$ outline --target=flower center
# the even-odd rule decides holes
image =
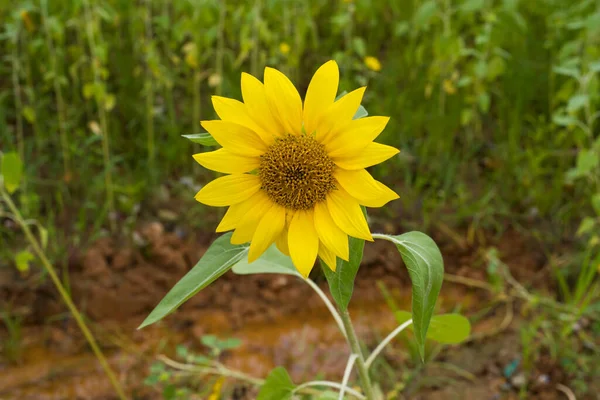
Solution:
[[[289,209],[296,210],[306,210],[311,208],[318,202],[325,200],[326,194],[335,188],[335,181],[333,174],[335,163],[328,157],[325,147],[316,141],[314,137],[306,135],[287,135],[277,139],[261,157],[258,174],[262,183],[262,188],[274,202]]]

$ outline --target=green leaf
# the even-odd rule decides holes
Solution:
[[[40,235],[40,240],[42,248],[45,250],[47,246],[48,240],[48,230],[42,226],[38,224],[38,227]]]
[[[484,8],[485,6],[485,0],[467,0],[460,8],[465,12],[473,12],[478,11]]]
[[[580,225],[576,233],[576,236],[581,236],[586,234],[592,231],[592,230],[596,225],[596,223],[595,218],[589,217],[585,217],[580,224]]]
[[[33,124],[34,123],[36,119],[36,115],[35,111],[32,107],[28,106],[25,106],[22,111],[22,113],[25,119],[31,124]]]
[[[428,0],[422,4],[415,13],[414,18],[414,23],[417,28],[421,28],[428,24],[435,14],[438,8],[436,2],[432,0]]]
[[[591,200],[592,206],[598,217],[599,216],[600,218],[600,193],[596,193],[596,194],[592,196]]]
[[[332,271],[325,263],[321,262],[322,269],[328,282],[331,294],[340,309],[343,311],[347,310],[350,301],[352,296],[354,284],[354,280],[358,271],[363,256],[364,240],[351,237],[349,237],[349,262],[336,257],[336,272]]]
[[[205,146],[216,146],[220,144],[210,135],[211,134],[205,132],[205,133],[190,134],[186,135],[181,135],[184,137],[195,143],[201,144]]]
[[[361,105],[360,105],[358,109],[353,118],[353,119],[357,119],[362,118],[368,116],[368,113],[365,107]]]
[[[558,66],[553,68],[554,72],[560,75],[569,76],[574,78],[579,79],[580,75],[579,71],[577,68],[564,66]]]
[[[33,261],[35,258],[33,254],[28,251],[24,250],[16,254],[15,259],[15,263],[18,271],[22,273],[28,273],[29,271],[29,262]]]
[[[484,113],[488,112],[490,108],[491,99],[489,94],[485,92],[482,92],[478,97],[478,101],[480,110]]]
[[[401,325],[412,318],[412,314],[410,312],[403,310],[398,310],[393,313],[398,324],[399,325]],[[412,327],[412,324],[409,326]]]
[[[227,350],[234,349],[238,347],[242,344],[241,340],[237,338],[231,338],[220,341],[218,344],[220,350]]]
[[[597,167],[599,163],[599,156],[592,150],[583,149],[578,153],[577,160],[576,168],[580,175],[584,175],[590,173],[593,169]]]
[[[230,243],[230,238],[233,233],[228,233],[215,240],[203,256],[198,262],[167,294],[143,322],[138,329],[142,328],[156,322],[175,310],[191,297],[214,281],[226,272],[235,264],[244,258],[248,250],[248,245],[234,245]]]
[[[14,193],[19,187],[22,176],[23,168],[22,162],[18,154],[14,152],[6,153],[2,158],[1,168],[0,173],[2,174],[4,181],[4,185],[9,194]]]
[[[439,315],[434,315],[431,319],[430,325],[425,338],[444,344],[457,344],[467,339],[470,335],[471,327],[469,320],[465,317],[459,314],[443,314]],[[411,313],[403,310],[399,310],[394,313],[396,321],[401,325],[411,319]],[[412,323],[408,328],[413,329]]]
[[[412,317],[416,339],[421,357],[424,360],[425,340],[435,306],[442,284],[444,271],[442,255],[434,241],[428,236],[420,232],[409,232],[404,234],[395,236],[379,234],[378,237],[391,241],[396,245],[407,268],[412,282]]]
[[[364,57],[366,54],[366,45],[364,39],[360,37],[356,37],[352,39],[352,45],[357,54],[361,57]]]
[[[554,114],[552,120],[556,125],[568,127],[573,125],[577,123],[578,119],[570,115],[564,114]]]
[[[218,338],[214,335],[203,335],[200,339],[201,343],[207,347],[212,348],[217,348]]]
[[[470,336],[471,326],[469,320],[465,317],[459,314],[443,314],[433,316],[427,334],[427,338],[444,344],[456,344],[462,342]]]
[[[489,62],[487,72],[487,77],[489,81],[493,81],[504,73],[506,68],[506,63],[503,58],[499,56],[496,56]]]
[[[291,399],[295,387],[287,371],[282,367],[276,367],[268,375],[265,382],[258,393],[257,400],[286,400]]]
[[[337,400],[339,397],[338,393],[331,391],[326,391],[318,394],[315,400]]]
[[[574,96],[569,99],[567,106],[567,110],[569,113],[573,113],[581,109],[587,104],[589,100],[589,96],[585,94],[580,94]]]
[[[234,265],[232,269],[234,273],[242,275],[253,274],[284,274],[293,275],[301,277],[289,257],[280,252],[275,245],[271,245],[257,260],[249,264],[246,257]]]

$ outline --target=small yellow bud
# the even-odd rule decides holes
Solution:
[[[364,58],[364,62],[368,69],[369,69],[376,72],[380,71],[382,68],[380,61],[375,57],[371,56],[368,56]]]
[[[449,80],[450,79],[445,79],[443,82],[443,88],[446,93],[450,95],[452,95],[456,93],[456,88],[454,85],[453,81]]]
[[[284,55],[288,55],[291,49],[289,45],[287,43],[283,42],[279,45],[279,51]]]

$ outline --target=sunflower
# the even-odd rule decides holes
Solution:
[[[340,72],[335,61],[328,61],[317,70],[308,87],[304,103],[291,81],[280,71],[267,67],[264,72],[264,84],[251,75],[243,73],[241,79],[243,102],[213,95],[212,102],[220,120],[201,121],[202,125],[223,148],[217,150],[193,155],[196,162],[209,169],[226,174],[205,185],[194,197],[197,201],[210,206],[230,206],[216,230],[222,232],[233,230],[231,244],[250,243],[248,261],[253,262],[274,242],[283,254],[289,255],[300,273],[307,278],[318,256],[334,271],[337,258],[349,260],[349,236],[371,241],[372,237],[360,205],[379,208],[399,195],[370,175],[364,168],[383,162],[399,152],[396,148],[372,142],[386,127],[389,117],[374,116],[353,119],[361,103],[365,88],[359,88],[336,100]]]

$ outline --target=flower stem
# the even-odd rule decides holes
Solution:
[[[345,328],[347,340],[353,353],[357,355],[356,365],[358,370],[359,377],[367,400],[373,400],[375,399],[373,390],[367,368],[366,367],[363,354],[350,317],[348,310],[340,310],[340,316],[343,322]]]
[[[412,324],[412,318],[399,326],[386,337],[371,354],[367,359],[365,363],[366,368],[368,369],[374,360],[385,347],[388,344],[400,333],[407,327]]]
[[[127,398],[116,376],[108,363],[96,341],[93,335],[87,326],[82,316],[73,302],[60,280],[54,268],[51,264],[19,211],[9,196],[4,190],[0,188],[0,193],[13,215],[15,219],[21,227],[36,254],[39,258],[60,294],[64,302],[75,319],[79,327],[87,340],[95,355],[104,370],[117,394],[118,398],[124,400]]]
[[[347,337],[345,328],[340,316],[333,305],[329,300],[323,291],[310,279],[306,278],[305,281],[319,296],[325,304],[328,309],[332,315],[344,337]]]

